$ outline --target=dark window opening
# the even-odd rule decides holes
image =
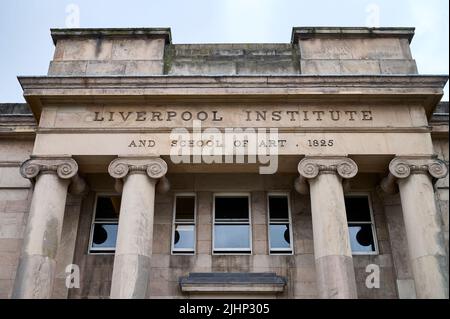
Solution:
[[[377,251],[375,241],[374,224],[372,218],[371,210],[368,196],[362,195],[354,195],[350,196],[345,196],[345,203],[351,248],[353,253],[358,253],[362,254],[367,253],[373,253]]]
[[[219,253],[225,253],[230,254],[235,253],[242,253],[246,254],[251,253],[250,227],[249,196],[215,196],[214,201],[214,252]]]
[[[91,241],[89,249],[89,253],[113,253],[115,250],[117,237],[120,208],[120,196],[116,195],[99,195],[96,200],[96,204],[93,225],[91,232]]]
[[[195,250],[195,196],[189,195],[176,195],[175,200],[173,234],[172,249],[172,253],[179,254],[192,254]]]
[[[292,248],[290,234],[289,205],[289,200],[288,196],[284,195],[269,195],[268,199],[269,213],[269,237],[270,253],[285,254],[292,254]]]

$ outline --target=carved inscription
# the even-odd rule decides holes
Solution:
[[[173,111],[169,110],[167,111],[107,111],[103,112],[95,111],[92,117],[92,121],[97,122],[170,122],[174,121],[189,122],[196,120],[200,121],[223,122],[228,120],[230,116],[240,115],[241,121],[241,126],[245,126],[245,122],[279,122],[283,121],[294,122],[314,122],[331,121],[335,122],[342,121],[347,121],[351,122],[358,121],[373,121],[372,110],[327,110],[305,110],[301,111],[297,110],[274,110],[270,111],[264,110],[237,110],[231,114],[223,113],[219,110],[214,110],[208,111],[204,110],[198,111]]]

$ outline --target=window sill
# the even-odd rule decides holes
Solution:
[[[181,291],[186,292],[209,293],[213,292],[218,293],[237,293],[241,292],[246,293],[274,293],[283,292],[286,285],[286,279],[273,273],[190,273],[188,277],[180,277],[180,283]]]

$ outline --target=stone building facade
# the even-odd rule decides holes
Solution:
[[[46,76],[18,76],[27,104],[0,104],[0,298],[444,298],[448,298],[448,102],[440,102],[448,76],[419,74],[410,50],[414,28],[333,28],[293,28],[291,44],[172,44],[170,29],[52,29],[55,52]],[[241,161],[221,145],[226,128],[244,129],[235,138],[233,146],[246,152]],[[258,150],[249,149],[250,141],[256,136]],[[175,131],[181,129],[186,140]],[[275,170],[263,172],[274,164]]]

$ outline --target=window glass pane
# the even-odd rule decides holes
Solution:
[[[215,225],[214,238],[215,249],[235,249],[250,250],[250,236],[249,225]]]
[[[195,208],[195,197],[193,196],[177,196],[176,199],[176,219],[179,220],[194,220]]]
[[[243,197],[215,197],[215,219],[249,219],[249,209],[248,196]]]
[[[120,205],[120,196],[98,196],[97,201],[97,203],[95,215],[95,219],[112,219],[117,218],[119,217]]]
[[[288,219],[288,197],[286,196],[270,196],[269,199],[269,207],[270,219]]]
[[[94,229],[92,243],[92,248],[115,248],[118,228],[118,224],[106,223],[94,223]]]
[[[270,248],[273,249],[286,248],[290,248],[290,240],[289,225],[287,224],[274,224],[269,226],[270,236]]]
[[[181,249],[185,250],[189,249],[193,251],[194,249],[194,232],[195,228],[194,225],[176,225],[174,237],[174,249]]]
[[[368,196],[350,196],[345,198],[345,204],[347,216],[347,219],[349,222],[354,221],[371,221],[370,209],[369,204],[369,200]]]
[[[353,252],[371,252],[375,251],[375,248],[373,235],[372,228],[370,224],[350,224],[349,227],[349,234],[350,238],[351,248]]]

